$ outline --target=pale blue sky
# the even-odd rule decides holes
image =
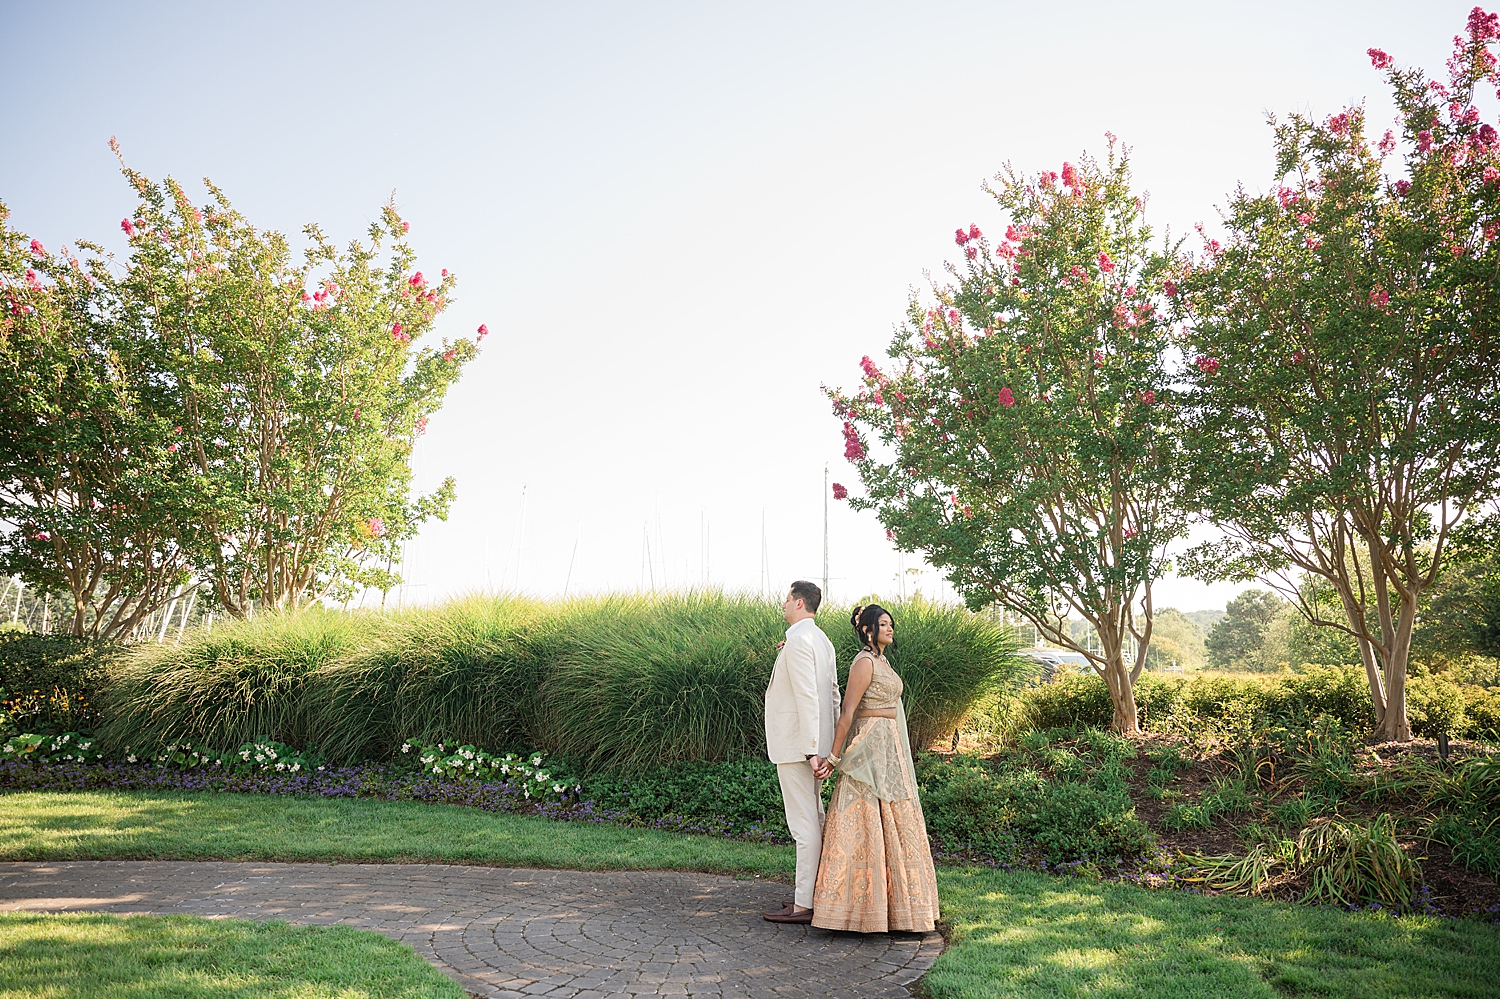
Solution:
[[[571,590],[634,589],[642,580],[643,528],[649,528],[657,584],[686,585],[704,578],[700,523],[710,524],[709,577],[731,589],[760,587],[762,511],[774,584],[821,574],[821,467],[854,484],[819,383],[852,384],[860,355],[881,356],[911,288],[955,255],[954,227],[998,220],[978,186],[1007,160],[1032,171],[1102,148],[1107,129],[1135,148],[1136,177],[1159,229],[1209,221],[1235,183],[1266,187],[1271,167],[1266,112],[1329,113],[1365,98],[1376,122],[1391,116],[1368,46],[1437,71],[1472,2],[1383,3],[925,4],[26,4],[0,0],[0,47],[13,84],[0,116],[0,192],[19,226],[51,245],[85,236],[121,246],[116,223],[134,204],[106,145],[118,135],[129,163],[154,177],[213,178],[254,222],[293,233],[312,220],[340,242],[358,236],[394,189],[425,269],[452,268],[461,281],[443,330],[459,335],[486,321],[493,333],[421,443],[416,468],[424,485],[455,474],[460,498],[448,523],[430,525],[408,551],[409,601],[491,586],[559,593],[572,566]],[[898,561],[873,518],[834,505],[831,534],[834,597],[894,592]],[[1157,605],[1221,606],[1230,588],[1167,580]],[[522,484],[529,489],[524,534],[517,542]]]

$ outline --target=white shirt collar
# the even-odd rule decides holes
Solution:
[[[790,637],[792,633],[805,625],[816,627],[815,618],[810,617],[803,619],[788,627],[786,634]]]

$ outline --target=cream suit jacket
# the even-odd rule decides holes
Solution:
[[[826,756],[831,751],[836,719],[840,711],[841,700],[838,688],[835,649],[827,637],[810,617],[788,628],[786,640],[778,655],[765,696],[765,720],[768,755],[773,764],[802,762],[810,755]]]

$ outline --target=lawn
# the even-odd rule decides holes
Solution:
[[[266,795],[114,792],[34,792],[0,795],[0,860],[141,859],[431,862],[580,870],[633,869],[690,870],[789,879],[794,867],[794,848],[589,822],[557,822],[531,817],[497,814],[459,806],[364,799],[319,799]]]
[[[161,917],[64,914],[0,913],[0,999],[197,999],[458,999],[464,999],[464,991],[407,947],[372,932],[344,927],[296,927],[280,922],[256,922],[176,916]]]
[[[1042,875],[949,867],[938,871],[951,944],[924,981],[933,999],[1027,996],[1161,999],[1267,997],[1307,994],[1345,999],[1478,999],[1494,995],[1500,976],[1500,928],[1476,922],[1419,917],[1401,919],[1222,896],[1209,897]],[[259,796],[79,792],[11,794],[0,797],[0,859],[129,858],[430,861],[589,869],[694,869],[785,878],[791,869],[791,849],[648,830],[490,814],[457,807],[368,800],[337,801]],[[236,973],[257,973],[249,963],[234,965]]]

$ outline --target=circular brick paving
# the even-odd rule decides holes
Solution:
[[[83,861],[48,863],[0,863],[0,910],[96,911],[233,917],[366,927],[408,944],[476,996],[544,996],[572,999],[628,995],[697,995],[731,997],[910,997],[908,986],[929,968],[942,947],[939,934],[851,934],[763,922],[758,913],[779,908],[791,894],[788,886],[702,874],[674,872],[572,872],[433,865],[343,865],[206,862]]]

